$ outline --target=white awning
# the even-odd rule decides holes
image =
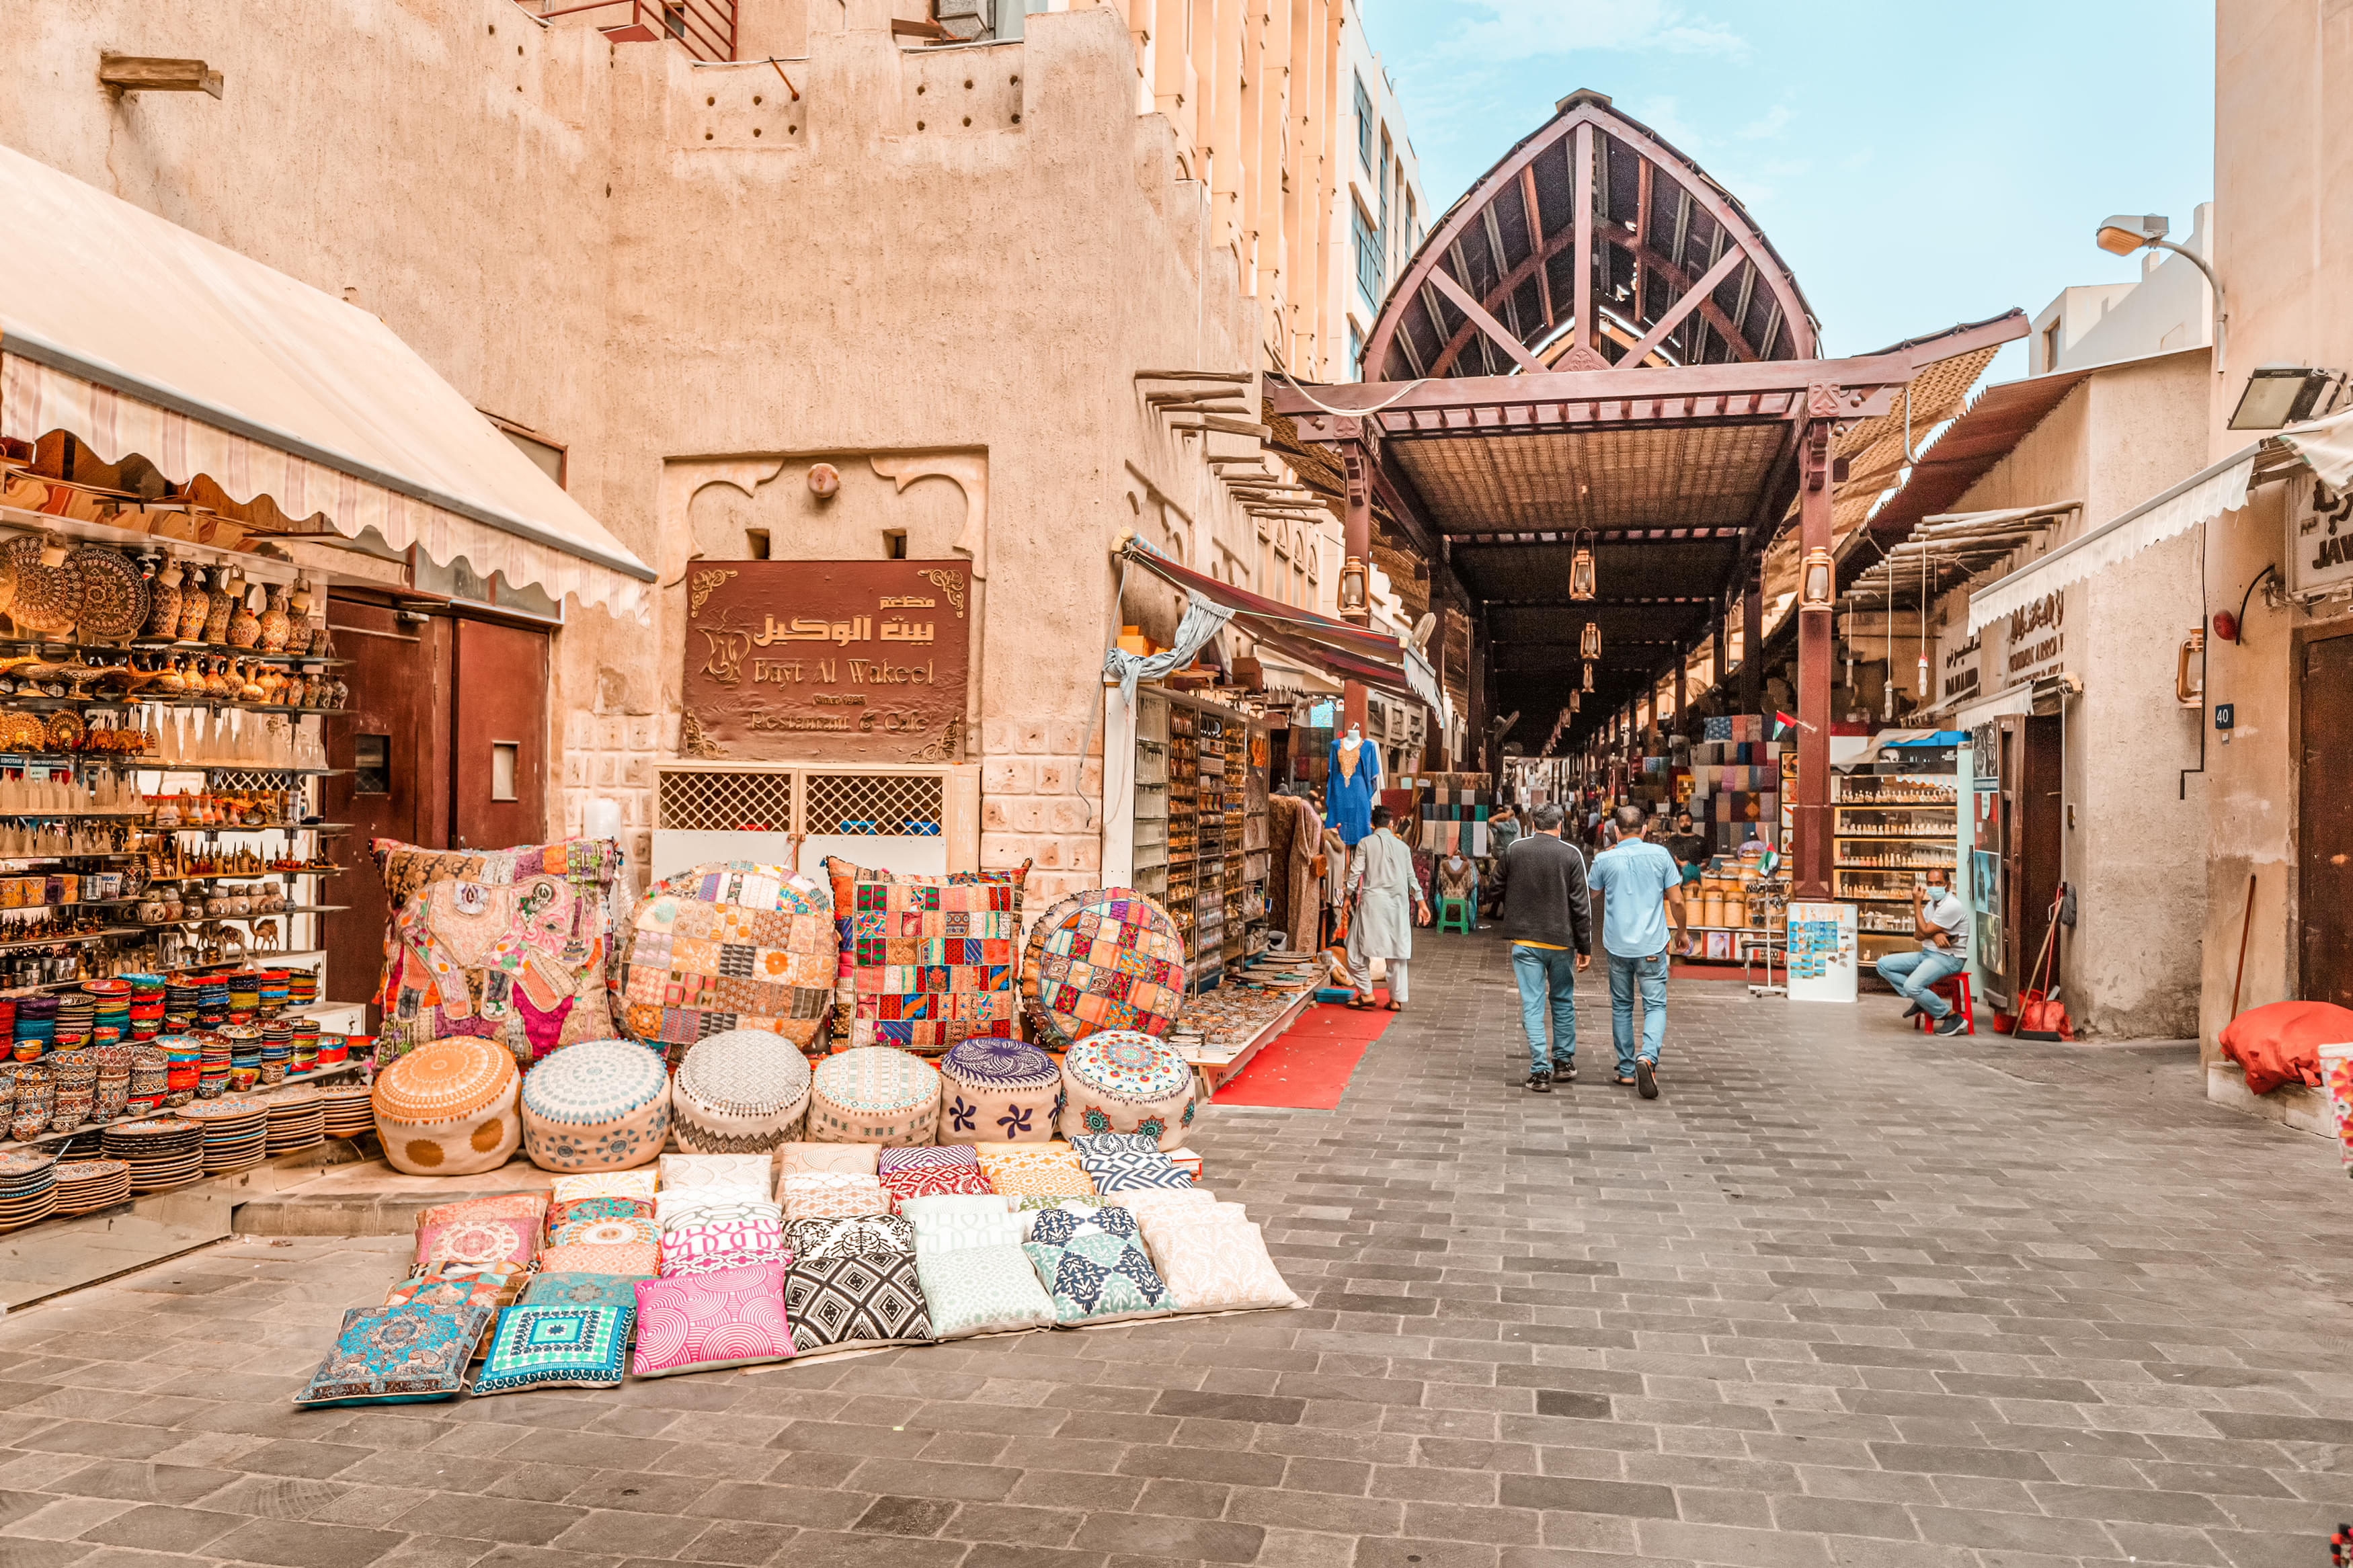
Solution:
[[[64,429],[111,464],[136,452],[174,483],[206,475],[240,504],[266,495],[289,520],[321,518],[346,539],[372,527],[396,549],[415,544],[439,565],[464,557],[476,572],[645,621],[656,574],[543,472],[376,317],[16,152],[0,146],[0,209],[9,213],[11,240],[0,248],[0,435],[28,442]]]

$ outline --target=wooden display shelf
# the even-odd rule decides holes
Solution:
[[[101,1122],[87,1122],[66,1131],[47,1131],[22,1141],[0,1142],[0,1151],[34,1147],[102,1131],[105,1128],[127,1122],[174,1117],[180,1107],[159,1107],[153,1110],[127,1114]],[[290,1071],[280,1083],[243,1091],[227,1091],[209,1103],[226,1100],[252,1101],[258,1109],[266,1097],[280,1090],[353,1072],[364,1065],[359,1060],[348,1060],[299,1074]]]
[[[1229,1048],[1205,1045],[1192,1061],[1198,1076],[1210,1093],[1237,1075],[1263,1047],[1287,1031],[1314,1001],[1315,987],[1303,988],[1297,996],[1240,1047]]]

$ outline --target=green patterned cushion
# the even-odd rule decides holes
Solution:
[[[983,1333],[1052,1326],[1055,1321],[1054,1308],[1018,1245],[975,1246],[917,1257],[917,1272],[935,1337],[945,1340]]]
[[[1167,1314],[1175,1303],[1145,1249],[1134,1216],[1120,1207],[1088,1209],[1069,1205],[1039,1212],[1022,1247],[1052,1300],[1058,1322],[1065,1326]]]
[[[439,1308],[415,1303],[348,1310],[334,1346],[293,1402],[299,1406],[313,1407],[420,1402],[453,1398],[463,1388],[465,1372],[492,1313],[482,1306]]]
[[[519,1305],[501,1313],[489,1356],[472,1385],[476,1397],[550,1388],[619,1386],[623,1379],[631,1314],[613,1306],[561,1305],[548,1306]]]

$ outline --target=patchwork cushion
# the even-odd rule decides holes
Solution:
[[[815,1043],[830,1009],[837,975],[837,931],[828,883],[775,866],[733,861],[698,866],[650,885],[636,907],[626,935],[619,976],[624,1027],[641,1043],[669,1049],[676,1065],[695,1042],[733,1031],[763,1031],[803,1047]]]
[[[635,1279],[627,1277],[599,1274],[543,1272],[531,1278],[522,1293],[521,1304],[533,1306],[607,1306],[627,1309],[634,1324],[635,1302]]]
[[[1260,1226],[1249,1222],[1171,1215],[1145,1222],[1151,1250],[1178,1310],[1191,1312],[1295,1307],[1303,1304],[1289,1288],[1268,1254]]]
[[[537,1221],[543,1217],[549,1205],[546,1194],[522,1192],[459,1201],[454,1203],[435,1205],[421,1211],[417,1219],[419,1225],[438,1224],[465,1218],[520,1217]]]
[[[880,1046],[844,1051],[825,1059],[815,1070],[807,1129],[812,1141],[898,1145],[930,1144],[936,1132],[941,1080],[935,1068],[906,1051]]]
[[[487,1307],[444,1309],[411,1304],[347,1310],[335,1343],[293,1403],[304,1407],[424,1402],[452,1398],[463,1388],[466,1368],[494,1314]]]
[[[977,1146],[977,1160],[995,1191],[1013,1197],[1094,1197],[1098,1191],[1067,1143],[1055,1142],[1044,1144],[984,1144]]]
[[[842,1173],[873,1176],[879,1170],[880,1145],[870,1143],[839,1143],[792,1142],[782,1145],[778,1165],[783,1175],[814,1173]]]
[[[782,1265],[764,1263],[742,1268],[641,1281],[637,1288],[637,1344],[632,1371],[641,1378],[789,1359],[795,1353],[782,1294]]]
[[[669,1134],[671,1107],[670,1078],[659,1056],[630,1041],[607,1039],[575,1043],[539,1062],[523,1079],[521,1106],[526,1152],[533,1164],[552,1171],[621,1170],[649,1163],[658,1155]]]
[[[549,1304],[512,1306],[500,1314],[488,1357],[471,1384],[477,1397],[549,1388],[609,1388],[622,1384],[634,1310],[607,1305]]]
[[[487,852],[436,850],[378,838],[372,847],[394,916],[386,934],[385,968],[375,998],[383,1012],[375,1055],[388,1064],[431,1040],[465,1037],[488,1041],[524,1068],[559,1047],[608,1037],[612,1030],[607,970],[617,921],[614,900],[623,854],[612,840],[582,839]]]
[[[1178,927],[1167,911],[1147,896],[1132,889],[1101,889],[1081,892],[1050,907],[1029,929],[1022,966],[1022,999],[1034,1040],[1052,1049],[1066,1050],[1081,1039],[1108,1030],[1134,1030],[1157,1037],[1168,1034],[1185,1003],[1187,973],[1184,942]]]
[[[781,1036],[760,1029],[743,1028],[714,1035],[687,1048],[676,1077],[674,1097],[677,1138],[681,1147],[700,1152],[768,1152],[797,1133],[809,1100],[813,1074],[798,1045]]]
[[[668,1195],[686,1191],[719,1187],[752,1190],[764,1195],[773,1184],[771,1158],[766,1153],[715,1152],[662,1155],[659,1163],[661,1191]]]
[[[494,1310],[512,1304],[528,1277],[522,1268],[507,1262],[491,1265],[440,1265],[395,1283],[385,1297],[385,1305],[414,1304],[444,1309],[480,1307]]]
[[[892,1196],[894,1206],[907,1198],[939,1194],[987,1194],[995,1191],[982,1172],[972,1145],[883,1150],[877,1177]]]
[[[451,1038],[412,1050],[379,1071],[370,1093],[375,1121],[386,1161],[404,1173],[437,1175],[474,1174],[498,1169],[513,1154],[522,1137],[517,1102],[521,1078],[512,1057],[494,1044]]]
[[[986,1037],[959,1042],[941,1058],[942,1097],[937,1139],[944,1144],[984,1138],[1004,1142],[1046,1141],[1054,1138],[1062,1096],[1061,1076],[1057,1061],[1038,1047],[1018,1040]]]
[[[874,1253],[914,1253],[913,1224],[902,1216],[878,1215],[840,1218],[789,1221],[786,1226],[787,1244],[797,1264]]]
[[[559,1175],[554,1178],[551,1188],[551,1203],[558,1205],[591,1198],[607,1197],[639,1198],[650,1203],[657,1192],[656,1172],[641,1169],[636,1171]]]
[[[786,1310],[797,1352],[929,1342],[933,1331],[915,1257],[909,1252],[860,1253],[815,1259],[795,1259],[783,1278]]]
[[[1155,1139],[1142,1133],[1075,1134],[1070,1141],[1081,1163],[1102,1194],[1155,1189],[1191,1189],[1193,1178],[1177,1168],[1159,1148]]]
[[[784,1176],[780,1190],[783,1208],[789,1221],[887,1215],[892,1207],[892,1197],[876,1178],[845,1173],[802,1173]]]
[[[1098,1034],[1071,1046],[1062,1060],[1065,1097],[1060,1122],[1064,1137],[1116,1132],[1149,1134],[1163,1151],[1181,1146],[1197,1113],[1193,1068],[1176,1050],[1147,1034],[1123,1030]]]
[[[650,1217],[607,1215],[570,1220],[548,1236],[549,1246],[591,1245],[596,1246],[659,1245],[663,1233],[661,1226]]]
[[[417,1228],[414,1271],[422,1272],[438,1267],[506,1264],[519,1270],[529,1267],[534,1257],[540,1226],[529,1218],[502,1217],[485,1219],[460,1219],[436,1225],[422,1225]]]
[[[956,873],[944,879],[896,875],[828,857],[838,938],[835,1034],[848,1048],[887,1046],[937,1054],[969,1037],[1013,1037],[1018,1000],[1014,989],[1023,890],[1029,862],[1010,872]]]
[[[914,1250],[918,1256],[976,1247],[1018,1246],[1021,1226],[1008,1200],[1002,1197],[956,1194],[910,1198],[901,1211],[913,1228]]]
[[[1058,1323],[1071,1325],[1167,1314],[1175,1304],[1147,1253],[1134,1216],[1121,1208],[1102,1208],[1087,1211],[1067,1206],[1039,1212],[1022,1247],[1054,1303]]]
[[[983,1333],[1050,1326],[1055,1321],[1054,1307],[1018,1243],[961,1247],[942,1252],[918,1253],[915,1266],[934,1335],[948,1340]]]
[[[623,1246],[578,1244],[549,1247],[540,1255],[539,1267],[543,1273],[586,1273],[633,1279],[652,1279],[659,1273],[659,1251],[658,1244],[638,1243]]]
[[[546,1215],[546,1236],[551,1244],[566,1226],[589,1222],[619,1219],[653,1220],[656,1205],[651,1198],[617,1197],[595,1197],[552,1205]]]

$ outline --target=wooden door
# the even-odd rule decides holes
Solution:
[[[2353,1007],[2353,793],[2345,777],[2347,759],[2353,756],[2353,632],[2307,640],[2298,671],[2299,800],[2297,903],[2300,931],[2299,993],[2303,998]]]
[[[2052,715],[2022,717],[2017,720],[2016,765],[2010,806],[2011,896],[2017,940],[2012,951],[2011,980],[2015,988],[2053,992],[2062,981],[2061,944],[2054,939],[2047,954],[2044,949],[2061,875],[2063,795],[2061,720]]]
[[[536,629],[462,618],[455,626],[449,816],[450,847],[487,850],[542,842],[546,837],[546,777],[549,646],[546,633]]]
[[[349,834],[329,841],[329,853],[347,870],[328,885],[328,902],[350,907],[325,917],[326,997],[346,1004],[370,996],[380,976],[388,905],[368,848],[377,837],[435,847],[448,846],[448,679],[453,623],[440,616],[405,623],[391,609],[373,603],[330,598],[329,617],[338,655],[349,663],[337,671],[350,689],[348,717],[325,722],[328,766],[343,771],[322,781],[321,797],[326,820],[352,824]],[[376,1028],[381,1018],[371,1007],[368,1027]]]

